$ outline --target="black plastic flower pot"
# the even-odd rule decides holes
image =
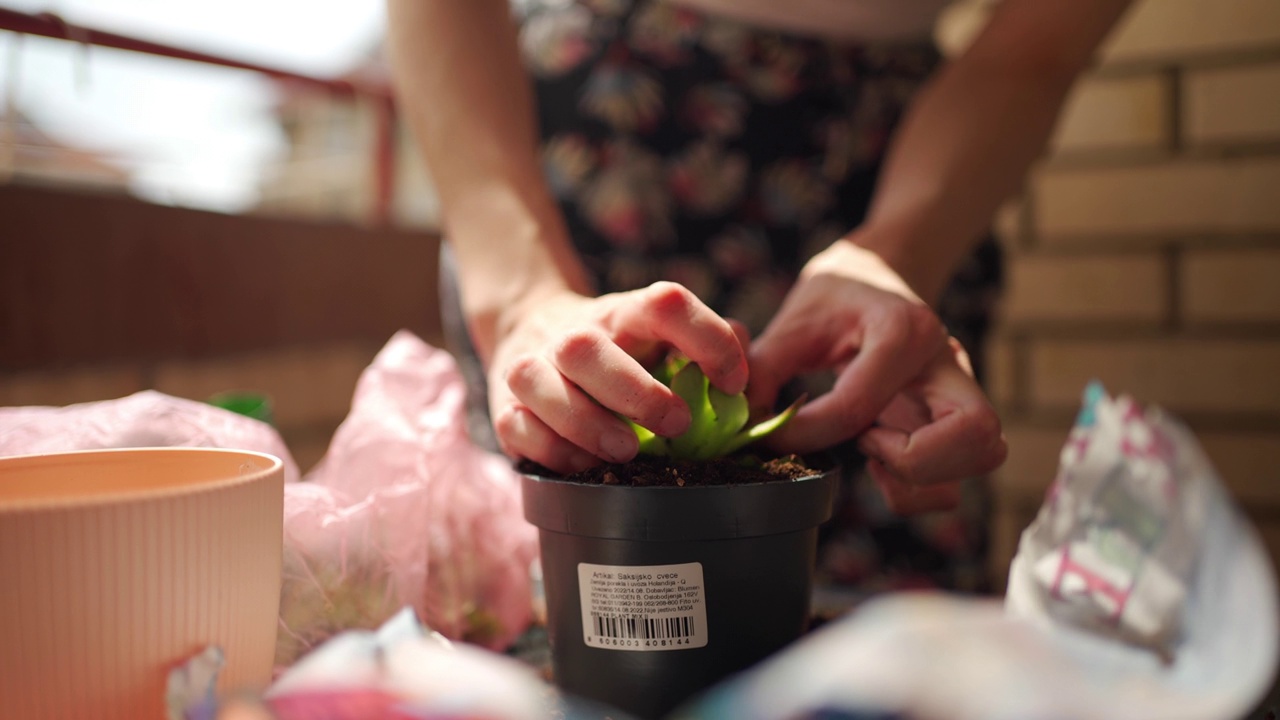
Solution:
[[[555,682],[568,693],[603,702],[644,719],[659,718],[706,687],[763,659],[804,634],[808,625],[818,527],[831,516],[837,481],[836,470],[800,479],[745,485],[646,487],[582,484],[529,475],[523,477],[524,516],[539,529],[549,634]]]

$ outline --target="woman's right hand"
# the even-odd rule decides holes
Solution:
[[[638,290],[588,297],[567,291],[524,301],[522,308],[507,311],[488,369],[490,413],[499,444],[508,456],[529,459],[557,472],[570,473],[604,462],[626,462],[635,456],[639,447],[635,433],[619,415],[668,438],[685,432],[691,420],[686,404],[646,370],[673,348],[700,365],[713,385],[730,394],[744,391],[747,381],[746,339],[741,329],[716,314],[689,290],[672,282],[660,282]]]

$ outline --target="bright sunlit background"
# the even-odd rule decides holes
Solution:
[[[87,49],[66,41],[0,32],[0,107],[14,109],[55,142],[87,151],[127,172],[129,191],[155,202],[231,212],[245,210],[258,202],[262,172],[285,152],[285,139],[273,114],[278,94],[269,80],[254,73],[97,47]],[[164,0],[2,0],[5,7],[25,13],[55,12],[71,23],[322,77],[338,76],[352,69],[377,48],[384,24],[384,3],[359,0],[223,0],[214,4]]]

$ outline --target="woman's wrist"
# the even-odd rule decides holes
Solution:
[[[463,309],[478,352],[487,361],[499,341],[509,332],[527,307],[538,298],[566,293],[593,294],[588,274],[570,240],[560,210],[540,178],[518,183],[505,177],[493,177],[456,189],[445,197],[445,236],[453,249],[457,263]]]
[[[826,274],[852,279],[876,288],[923,303],[924,301],[906,279],[877,253],[856,243],[853,234],[837,241],[810,261],[802,272],[802,278],[809,275]]]
[[[489,235],[451,234],[448,238],[457,261],[462,308],[474,343],[482,359],[488,361],[496,347],[530,309],[547,298],[572,294],[592,294],[585,270],[564,237],[542,234],[535,226],[490,226],[484,229]]]
[[[914,294],[931,306],[935,306],[952,274],[954,261],[945,248],[940,248],[936,238],[930,238],[927,231],[910,227],[900,227],[884,224],[866,224],[849,233],[842,241],[873,253],[908,285]]]

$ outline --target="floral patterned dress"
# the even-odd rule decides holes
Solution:
[[[628,290],[666,279],[682,283],[723,315],[744,321],[754,334],[762,331],[807,259],[863,221],[889,138],[908,103],[940,61],[929,42],[888,46],[858,45],[790,35],[700,13],[663,0],[531,0],[521,10],[520,50],[534,81],[544,172],[565,216],[573,240],[602,292]],[[847,478],[837,518],[826,529],[818,563],[825,580],[866,593],[913,586],[981,591],[985,577],[985,495],[981,483],[973,482],[959,511],[903,520],[889,513],[871,481],[858,472]],[[993,243],[985,243],[952,284],[939,310],[944,321],[980,363],[981,342],[999,283],[999,257]],[[454,350],[466,344],[459,322],[449,322]],[[468,374],[478,389],[484,384],[478,364],[471,360]],[[473,432],[489,432],[487,420],[473,423]],[[482,393],[475,393],[477,410],[483,413]]]

